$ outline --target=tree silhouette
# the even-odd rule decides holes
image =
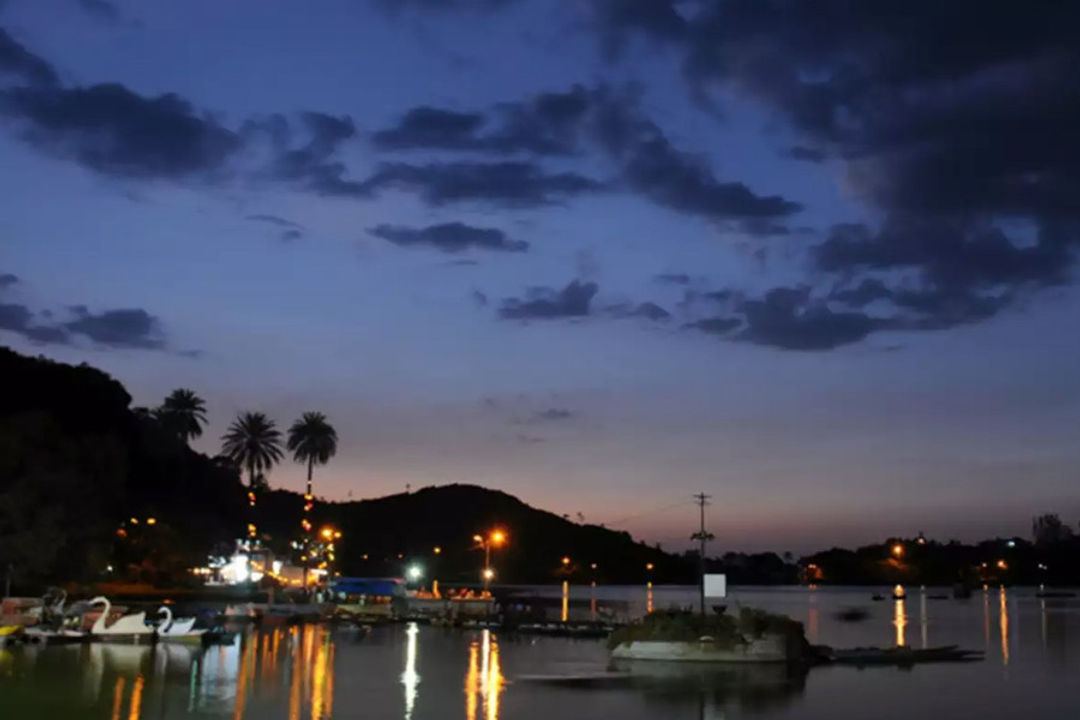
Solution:
[[[165,427],[186,442],[201,436],[203,426],[207,423],[205,401],[190,389],[178,388],[171,393],[154,413]]]
[[[312,488],[313,468],[316,464],[324,465],[335,455],[337,446],[337,433],[322,412],[305,412],[288,430],[287,449],[293,453],[294,461],[307,465],[307,480],[302,527],[306,535],[305,541],[310,544],[312,528],[310,514],[313,507],[313,495]]]
[[[242,468],[247,469],[249,504],[253,509],[256,503],[256,490],[265,483],[264,474],[284,456],[281,447],[281,434],[277,429],[275,423],[262,413],[256,412],[244,412],[232,423],[222,438],[222,454]],[[253,539],[257,535],[255,523],[251,522],[248,529],[248,536]]]

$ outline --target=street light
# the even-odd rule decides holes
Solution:
[[[567,556],[563,556],[562,561],[561,559],[562,564],[564,567],[569,565],[571,561],[571,559]]]
[[[892,547],[892,551],[893,555],[899,558],[904,554],[904,548],[902,544],[897,543]]]
[[[406,573],[408,579],[412,582],[418,582],[423,576],[423,571],[421,567],[417,565],[412,565],[407,568]]]
[[[489,586],[490,581],[494,576],[494,572],[491,568],[491,561],[490,556],[492,547],[499,547],[507,542],[507,535],[502,529],[494,529],[485,537],[479,534],[474,535],[473,539],[484,551],[484,564],[481,575],[484,581],[484,590],[487,591]]]

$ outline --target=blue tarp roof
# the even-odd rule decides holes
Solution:
[[[331,591],[354,595],[385,596],[392,596],[404,594],[405,589],[405,580],[398,578],[364,578],[342,577],[335,580],[331,587]]]

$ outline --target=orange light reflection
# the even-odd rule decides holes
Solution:
[[[905,633],[907,622],[907,618],[905,612],[905,603],[904,599],[894,600],[894,625],[896,629],[896,634],[895,641],[897,647],[903,647],[906,643]]]
[[[139,675],[136,679],[132,692],[128,717],[128,720],[139,720],[141,712],[141,701],[142,693],[145,681],[143,676]]]

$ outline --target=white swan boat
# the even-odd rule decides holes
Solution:
[[[165,616],[155,629],[158,639],[170,641],[199,641],[206,630],[193,628],[197,618],[174,618],[171,608],[167,606],[161,606],[158,611],[159,615]]]
[[[153,640],[155,630],[146,624],[146,612],[141,612],[122,616],[107,626],[107,621],[112,609],[110,601],[102,595],[88,601],[91,606],[104,605],[104,610],[91,627],[90,633],[93,637],[103,640],[129,641],[134,642]]]

